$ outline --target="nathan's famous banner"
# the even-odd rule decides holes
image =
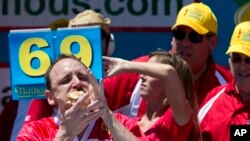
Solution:
[[[29,26],[35,27],[46,26],[53,21],[62,18],[71,19],[77,14],[87,9],[92,9],[111,19],[111,23],[114,28],[134,27],[139,28],[146,27],[150,28],[155,27],[162,28],[171,27],[173,24],[176,17],[177,13],[183,6],[198,0],[3,0],[0,3],[0,17],[1,21],[0,23],[0,27],[31,27]]]
[[[46,71],[54,60],[62,53],[67,54],[73,54],[80,59],[86,66],[90,68],[97,79],[102,78],[102,62],[101,33],[100,26],[89,26],[91,27],[71,28],[62,28],[55,31],[48,29],[38,29],[16,30],[11,30],[9,34],[9,42],[10,70],[12,93],[12,99],[17,100],[31,98],[44,98],[45,84],[45,80],[44,75]]]

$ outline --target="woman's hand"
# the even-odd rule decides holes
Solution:
[[[126,67],[125,64],[128,61],[123,59],[110,57],[103,56],[102,58],[104,70],[104,76],[106,77],[110,77],[115,75],[124,71],[125,67]]]

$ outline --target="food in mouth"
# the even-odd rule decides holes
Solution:
[[[75,103],[80,97],[84,95],[84,91],[76,91],[69,93],[67,96],[66,104],[66,108],[69,108],[74,105],[72,104]],[[80,109],[85,109],[88,105],[90,101],[88,100],[90,99],[86,100],[85,101],[81,107]]]

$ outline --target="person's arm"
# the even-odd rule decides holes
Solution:
[[[138,138],[134,135],[115,118],[112,112],[109,108],[106,102],[106,100],[104,96],[103,79],[100,79],[99,85],[93,75],[89,70],[88,72],[90,77],[89,78],[91,86],[93,86],[93,99],[98,101],[100,107],[98,110],[102,112],[102,116],[101,116],[104,122],[110,131],[112,136],[114,140],[125,141],[129,140],[134,141],[138,140],[136,139]]]
[[[122,113],[131,115],[132,113],[131,111],[127,111],[127,109],[122,107],[133,103],[130,103],[133,98],[132,95],[135,90],[135,88],[140,78],[139,74],[135,73],[131,73],[127,72],[128,73],[123,73],[112,77],[108,77],[104,78],[104,90],[105,98],[109,107],[111,111],[117,111]],[[138,102],[132,104],[140,105],[140,107],[138,107],[138,113],[133,113],[134,116],[139,116],[144,111],[143,104],[139,104],[139,100]],[[147,62],[148,58],[148,56],[142,56],[131,61],[143,62]],[[144,101],[141,102],[144,103]],[[114,100],[115,98],[115,102]]]
[[[105,76],[111,76],[124,72],[133,72],[147,75],[160,79],[164,81],[164,86],[166,97],[168,98],[168,102],[173,110],[173,114],[176,121],[179,125],[183,125],[185,124],[190,120],[191,116],[191,112],[190,107],[185,97],[185,94],[183,86],[181,81],[176,70],[172,66],[167,64],[138,62],[133,62],[125,60],[119,58],[103,57],[103,61],[105,73]]]
[[[109,109],[105,100],[103,92],[104,92],[103,87],[103,82],[104,81],[100,80],[100,95],[101,101],[103,101],[103,106],[104,104],[103,111],[102,109],[103,113],[102,118],[104,122],[110,131],[112,136],[115,141],[117,140],[122,141],[128,141],[126,140],[136,141],[138,140],[136,136],[131,133],[126,127],[117,120],[110,109]]]
[[[102,118],[104,122],[110,131],[112,136],[115,141],[128,141],[128,140],[132,141],[136,141],[138,140],[136,136],[131,133],[120,121],[116,119],[112,112],[107,108],[105,109],[107,110],[104,110]]]

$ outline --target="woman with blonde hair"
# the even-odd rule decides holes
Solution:
[[[181,141],[194,141],[201,140],[200,132],[197,120],[197,116],[198,106],[196,97],[193,86],[193,79],[192,72],[184,60],[179,56],[160,50],[158,50],[149,55],[149,62],[134,62],[125,60],[118,58],[103,57],[103,61],[105,70],[105,75],[109,77],[124,72],[132,72],[141,74],[140,96],[147,102],[147,109],[145,114],[137,118],[130,118],[119,113],[114,115],[105,105],[106,110],[103,115],[102,118],[109,129],[114,140],[158,140]]]

